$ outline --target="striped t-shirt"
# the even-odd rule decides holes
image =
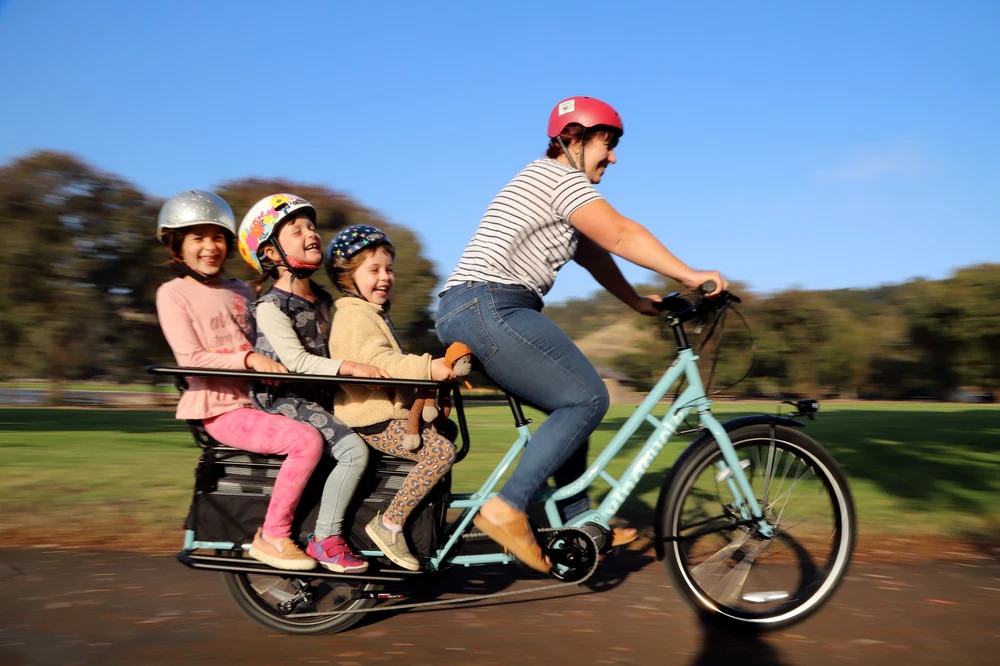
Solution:
[[[543,158],[532,162],[498,193],[485,212],[478,228],[462,254],[458,264],[445,283],[442,292],[458,284],[468,281],[522,285],[531,288],[542,298],[552,287],[558,270],[573,258],[578,245],[578,231],[567,221],[571,214],[583,204],[602,198],[583,172],[553,159]]]

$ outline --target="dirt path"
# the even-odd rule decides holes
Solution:
[[[708,665],[721,663],[794,665],[857,664],[993,664],[1000,649],[1000,563],[994,556],[966,551],[946,555],[950,560],[930,560],[915,554],[860,553],[842,589],[816,616],[787,630],[756,637],[723,634],[705,629],[669,586],[661,567],[648,552],[633,550],[604,562],[589,587],[573,587],[562,593],[478,603],[473,606],[375,613],[345,634],[302,638],[266,632],[245,619],[224,593],[218,576],[186,569],[169,556],[133,555],[76,550],[1,550],[0,573],[4,600],[0,607],[0,664],[36,666],[142,664],[412,664],[661,664]],[[518,589],[538,582],[516,578],[517,569],[500,567],[452,574],[443,593],[489,589]]]

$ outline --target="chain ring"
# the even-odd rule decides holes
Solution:
[[[550,573],[553,577],[566,583],[576,583],[590,576],[597,564],[599,551],[595,540],[590,534],[581,529],[575,528],[561,528],[551,532],[542,533],[545,538],[543,549],[553,565]]]

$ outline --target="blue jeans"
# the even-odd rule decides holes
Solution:
[[[437,312],[436,325],[439,338],[445,345],[459,340],[470,346],[490,378],[502,388],[549,415],[534,433],[519,462],[498,494],[513,508],[523,511],[550,476],[555,476],[557,485],[572,481],[586,469],[586,445],[588,437],[600,423],[610,406],[607,389],[592,364],[565,333],[542,313],[542,300],[531,290],[522,286],[494,283],[467,282],[442,293]],[[562,507],[567,519],[589,507],[586,497],[582,496],[575,501],[569,500]]]

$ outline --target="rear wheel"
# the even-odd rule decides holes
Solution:
[[[360,579],[356,581],[347,579],[310,577],[308,573],[290,572],[278,574],[222,573],[226,590],[245,615],[255,622],[271,630],[300,635],[328,634],[347,630],[363,618],[365,613],[344,611],[356,611],[374,606],[377,600],[368,596],[383,589],[382,585]]]
[[[763,519],[752,519],[734,498],[735,480],[712,436],[701,437],[684,453],[665,480],[658,508],[657,528],[664,543],[665,567],[676,588],[711,620],[771,630],[798,622],[819,608],[837,588],[846,573],[855,540],[855,510],[846,479],[832,457],[807,434],[785,426],[762,424],[739,428],[728,434],[744,471],[763,510]]]

